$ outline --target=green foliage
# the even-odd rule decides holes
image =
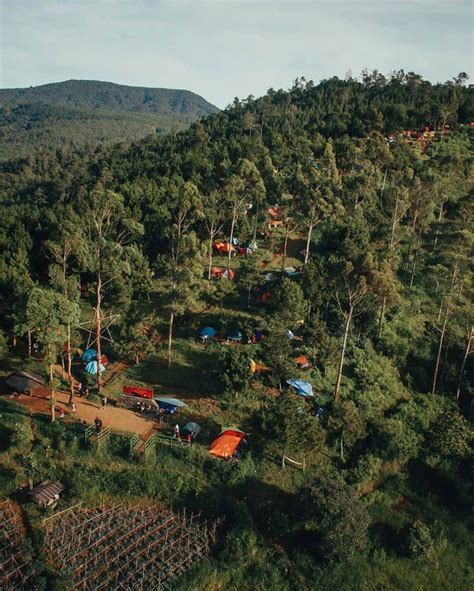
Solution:
[[[252,351],[248,348],[238,347],[222,347],[219,354],[219,374],[225,389],[227,397],[236,397],[249,392],[252,377],[251,368],[251,361]]]
[[[295,459],[319,450],[324,446],[324,433],[315,417],[310,414],[310,406],[302,399],[290,394],[284,393],[267,404],[262,413],[262,427],[267,435],[273,440],[279,443],[281,447],[289,453],[297,454]]]
[[[309,517],[313,521],[321,539],[320,545],[325,557],[340,561],[349,561],[365,549],[368,541],[367,535],[370,519],[366,509],[351,487],[337,474],[330,474],[309,483],[304,492],[304,499],[308,505]]]
[[[0,98],[2,105],[0,120],[4,132],[0,148],[0,159],[4,160],[27,156],[31,151],[46,148],[53,150],[60,147],[75,148],[102,143],[136,140],[151,134],[182,130],[191,123],[216,111],[215,107],[196,94],[188,91],[123,86],[106,82],[70,80],[69,81],[22,89],[0,89]]]
[[[442,532],[434,534],[431,528],[418,519],[413,524],[409,533],[409,548],[411,555],[418,559],[425,560],[435,567],[439,566],[439,560],[446,550],[447,545],[447,541]]]

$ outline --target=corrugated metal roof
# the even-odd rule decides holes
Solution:
[[[21,393],[24,392],[29,392],[44,385],[44,380],[38,375],[34,373],[21,371],[17,371],[8,376],[4,381],[9,387]]]
[[[40,484],[33,489],[30,494],[37,503],[43,505],[47,505],[51,501],[55,499],[55,497],[65,490],[65,488],[63,484],[59,482],[50,480],[46,480]]]

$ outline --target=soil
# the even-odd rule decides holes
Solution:
[[[102,408],[101,404],[75,395],[73,401],[76,407],[76,416],[72,415],[69,403],[69,392],[55,391],[54,396],[56,403],[56,421],[80,421],[87,424],[94,424],[94,420],[97,416],[102,420],[104,428],[109,426],[113,429],[133,433],[138,433],[142,439],[147,439],[154,431],[168,428],[164,425],[153,419],[139,414],[125,408],[116,407],[112,401],[108,401],[106,407]],[[15,401],[26,407],[32,415],[38,413],[51,415],[51,394],[49,388],[36,388],[30,396],[25,394],[15,397]],[[179,398],[185,402],[191,407],[198,406],[201,415],[203,410],[215,412],[219,410],[218,404],[210,398],[203,398],[194,392],[180,388],[172,388],[166,387],[166,395]],[[126,364],[121,363],[122,367],[115,367],[113,374],[108,380],[108,382],[126,368]],[[63,419],[59,418],[60,408],[64,409],[65,415]],[[55,371],[60,374],[61,366],[55,366]]]

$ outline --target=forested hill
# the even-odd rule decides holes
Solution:
[[[201,97],[189,91],[168,89],[134,87],[95,81],[70,80],[36,87],[0,90],[0,158],[4,160],[26,155],[40,148],[51,149],[58,147],[78,147],[89,145],[93,147],[99,143],[138,139],[148,134],[182,130],[190,123],[217,111],[215,107]]]
[[[356,80],[328,79],[317,85],[298,79],[290,90],[270,90],[263,98],[248,97],[176,134],[142,139],[130,145],[101,146],[94,150],[44,152],[0,166],[0,351],[5,355],[0,372],[26,367],[49,376],[54,388],[53,365],[66,367],[71,348],[89,346],[77,327],[94,321],[95,339],[112,364],[131,366],[102,386],[111,401],[123,385],[136,384],[170,396],[186,397],[185,418],[204,427],[194,455],[161,450],[151,467],[111,445],[107,454],[84,455],[67,423],[46,431],[34,422],[27,437],[18,430],[16,406],[3,438],[9,476],[0,483],[10,495],[26,473],[52,477],[65,484],[69,502],[104,497],[148,498],[202,512],[207,517],[227,516],[219,547],[176,589],[276,589],[284,591],[471,590],[472,586],[472,449],[474,333],[472,93],[461,76],[449,83],[433,85],[414,74],[395,73],[386,78],[375,72]],[[221,462],[209,456],[209,445],[224,424],[250,432],[249,443],[238,462]],[[101,338],[100,318],[114,318],[112,341]],[[27,360],[28,337],[36,339],[40,357]],[[195,338],[205,326],[215,330],[214,342]],[[27,472],[21,457],[32,457],[36,472]],[[91,390],[100,386],[100,375],[90,379]],[[240,251],[232,258],[233,238]],[[171,423],[157,426],[170,434]],[[282,468],[283,456],[295,462]]]

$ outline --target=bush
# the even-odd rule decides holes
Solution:
[[[353,488],[343,480],[339,474],[327,474],[309,483],[303,491],[303,500],[307,506],[308,515],[312,520],[316,529],[320,536],[320,546],[325,558],[340,561],[349,561],[366,548],[368,539],[367,535],[370,522],[369,514]]]

